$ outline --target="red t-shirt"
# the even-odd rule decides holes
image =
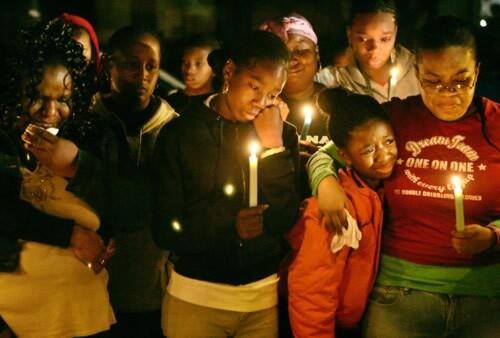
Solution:
[[[455,208],[451,177],[455,175],[460,176],[465,184],[463,189],[465,224],[474,224],[487,225],[492,221],[500,218],[500,151],[488,144],[483,134],[480,114],[476,113],[456,121],[448,122],[437,119],[424,105],[420,96],[415,96],[402,101],[398,100],[388,103],[386,107],[390,114],[398,144],[398,160],[391,178],[385,181],[386,200],[389,207],[386,215],[388,220],[383,237],[383,253],[416,263],[435,265],[468,265],[473,263],[471,258],[460,255],[451,246],[451,233],[455,228]],[[484,98],[480,100],[486,119],[487,130],[490,140],[500,147],[500,104]]]

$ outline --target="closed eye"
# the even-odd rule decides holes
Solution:
[[[396,141],[392,138],[390,138],[386,140],[385,143],[386,145],[390,145],[394,143]]]

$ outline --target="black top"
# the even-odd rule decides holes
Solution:
[[[199,280],[237,285],[253,282],[277,272],[283,235],[294,225],[298,211],[299,201],[297,191],[298,140],[295,128],[285,122],[283,132],[283,143],[286,150],[260,160],[258,166],[259,204],[270,204],[264,215],[264,233],[252,240],[240,240],[236,227],[236,218],[238,211],[248,206],[248,145],[251,140],[258,139],[252,122],[242,123],[227,121],[202,103],[193,107],[190,111],[163,128],[156,143],[154,162],[157,201],[153,223],[153,237],[159,247],[171,250],[176,257],[175,270],[182,275]],[[234,186],[234,194],[229,196],[224,193],[224,188],[228,183]]]
[[[316,145],[321,146],[325,144],[329,141],[328,122],[328,116],[317,109],[315,100],[317,93],[325,87],[321,84],[315,82],[315,90],[313,95],[305,99],[299,100],[290,99],[283,96],[283,100],[287,103],[290,111],[287,117],[287,121],[295,126],[300,135],[303,129],[304,119],[304,106],[309,105],[313,110],[312,122],[309,129],[306,140]]]
[[[165,98],[168,103],[172,106],[177,113],[181,115],[188,111],[192,109],[191,105],[195,106],[203,103],[212,93],[205,94],[201,95],[191,96],[186,95],[183,91],[178,91],[169,95]]]

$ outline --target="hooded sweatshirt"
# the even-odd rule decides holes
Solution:
[[[397,97],[403,99],[409,96],[419,95],[419,90],[418,81],[415,72],[415,60],[414,55],[404,47],[398,46],[395,64],[396,74],[395,78],[382,85],[368,78],[368,76],[362,72],[354,58],[348,66],[344,67],[327,67],[318,72],[315,77],[315,81],[323,84],[327,87],[343,87],[356,93],[365,94],[373,97],[380,103],[388,101],[393,97]]]
[[[112,126],[119,138],[118,149],[120,166],[123,170],[112,178],[114,212],[115,230],[114,237],[117,249],[115,256],[107,263],[110,274],[109,290],[112,304],[117,311],[126,312],[144,312],[157,310],[161,308],[162,292],[165,275],[164,267],[165,261],[165,254],[156,247],[152,239],[150,231],[152,197],[151,188],[152,183],[148,174],[153,150],[157,136],[162,127],[178,115],[167,102],[159,98],[152,98],[152,108],[156,109],[142,126],[137,134],[132,135],[128,133],[122,120],[112,111],[107,106],[100,95],[97,95],[92,110],[98,113]]]

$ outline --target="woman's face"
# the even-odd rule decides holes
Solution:
[[[110,67],[111,87],[113,94],[121,99],[125,103],[129,103],[133,108],[144,109],[148,106],[151,97],[155,89],[158,78],[160,66],[160,45],[155,37],[148,35],[143,35],[134,41],[123,51],[116,51],[112,56]]]
[[[252,121],[264,108],[273,104],[282,90],[286,80],[287,70],[285,64],[266,60],[264,61],[259,61],[251,67],[237,67],[231,60],[224,66],[224,77],[228,84],[228,90],[226,94],[222,94],[222,102],[232,119],[238,121]]]
[[[288,78],[284,90],[287,95],[298,93],[305,90],[312,85],[314,76],[316,74],[318,66],[318,57],[317,46],[309,39],[300,35],[294,34],[289,34],[286,44],[291,56],[288,74]]]
[[[474,52],[471,48],[456,46],[435,50],[419,50],[417,57],[417,75],[419,79],[421,87],[421,95],[424,103],[434,116],[443,121],[453,121],[458,119],[465,115],[468,110],[473,98],[477,76],[479,71],[476,58]]]
[[[182,74],[186,89],[187,92],[194,92],[203,91],[208,92],[212,91],[212,82],[213,74],[212,69],[208,63],[207,59],[210,52],[210,48],[196,47],[185,50],[182,60]]]
[[[347,30],[347,36],[355,57],[363,69],[368,70],[376,70],[381,68],[389,61],[391,53],[395,43],[397,31],[394,15],[390,13],[379,12],[381,13],[372,13],[357,15],[352,24]]]
[[[349,140],[345,148],[340,152],[345,159],[347,164],[353,168],[357,173],[367,181],[379,181],[388,178],[391,174],[397,158],[397,149],[393,129],[387,122],[379,120],[371,120],[356,128],[350,134]]]
[[[31,99],[26,97],[23,100],[25,112],[27,111],[33,123],[37,124],[46,128],[52,127],[59,128],[62,123],[70,117],[71,113],[72,80],[70,75],[65,67],[61,65],[49,65],[44,68],[42,80],[36,89],[36,97]]]

